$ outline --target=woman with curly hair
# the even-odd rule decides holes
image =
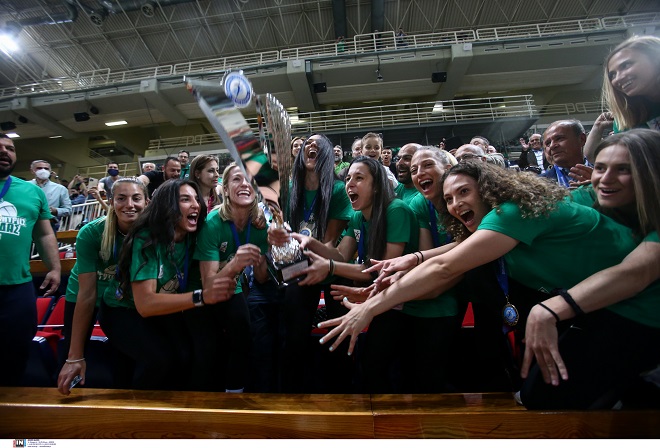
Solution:
[[[192,288],[193,281],[199,278],[199,272],[192,263],[198,229],[206,216],[206,208],[200,205],[200,192],[196,184],[188,179],[170,179],[160,186],[125,238],[119,257],[118,272],[120,280],[118,289],[106,288],[99,318],[101,326],[115,347],[135,362],[135,369],[131,387],[137,389],[188,389],[189,362],[192,350],[181,312],[208,304],[213,304],[230,299],[236,285],[234,279],[218,274],[207,280],[201,290]]]
[[[443,199],[441,210],[446,229],[461,243],[448,252],[428,259],[413,269],[391,286],[377,294],[363,305],[345,304],[351,310],[345,317],[324,323],[323,327],[336,325],[325,340],[339,335],[332,348],[350,335],[352,350],[356,336],[375,316],[398,304],[412,300],[432,297],[443,291],[465,272],[483,264],[500,259],[502,270],[498,277],[502,289],[506,291],[509,277],[532,289],[549,292],[559,288],[571,287],[597,272],[619,263],[636,247],[637,241],[630,229],[590,208],[565,199],[565,190],[529,173],[513,173],[488,164],[465,162],[449,169],[443,178]],[[381,270],[381,277],[410,266],[400,260],[373,267]],[[514,324],[516,299],[507,305],[503,318],[509,324]],[[545,305],[539,305],[554,318],[554,311]]]
[[[602,99],[609,111],[603,113],[595,121],[584,147],[585,156],[593,163],[595,147],[601,142],[603,133],[608,130],[618,133],[632,128],[647,128],[660,130],[660,38],[653,36],[632,36],[613,49],[605,59],[602,92]]]
[[[216,274],[237,279],[237,286],[230,299],[222,303],[185,313],[195,349],[194,368],[198,390],[217,390],[231,392],[242,392],[245,386],[250,348],[250,320],[246,298],[252,278],[261,284],[269,278],[263,253],[268,249],[265,221],[252,186],[238,166],[232,162],[223,172],[222,205],[210,213],[198,236],[194,259],[199,260],[203,286]],[[219,377],[222,371],[226,373],[224,383]],[[222,349],[223,340],[227,350]]]
[[[289,199],[283,198],[286,219],[295,232],[312,237],[321,242],[329,248],[334,248],[353,213],[344,189],[344,183],[335,175],[333,144],[325,135],[313,134],[304,143],[294,161]],[[286,289],[283,307],[283,317],[285,329],[283,387],[285,392],[300,392],[304,386],[303,372],[307,361],[307,349],[312,325],[322,290],[326,299],[330,297],[331,275],[318,281],[289,285]],[[271,226],[269,230],[269,243],[280,246],[289,242],[290,235],[283,229],[277,229]],[[335,317],[347,312],[340,304],[327,299],[326,306],[328,314]],[[333,376],[337,382],[342,377],[339,373]]]

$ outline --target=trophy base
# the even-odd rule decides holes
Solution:
[[[269,271],[279,288],[284,288],[290,284],[294,284],[301,280],[305,275],[300,273],[309,266],[309,260],[305,258],[299,261],[287,264],[276,262],[274,262],[270,256],[267,256]]]

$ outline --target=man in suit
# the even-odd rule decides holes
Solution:
[[[584,175],[579,173],[573,176],[569,176],[573,168],[579,165],[591,167],[592,165],[585,158],[583,152],[583,148],[586,141],[586,133],[580,121],[572,119],[555,121],[545,130],[543,137],[543,142],[545,146],[546,155],[554,166],[541,175],[567,188],[571,187],[569,181],[586,181],[589,179],[583,179]],[[573,172],[577,172],[574,168]]]
[[[544,157],[544,153],[541,134],[532,134],[527,144],[524,139],[520,137],[520,141],[522,149],[520,156],[517,162],[520,169],[523,170],[528,167],[535,167],[540,168],[539,174],[548,169],[549,163]]]

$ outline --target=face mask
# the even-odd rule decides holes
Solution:
[[[51,174],[50,170],[42,169],[37,171],[36,172],[36,177],[41,180],[44,180],[49,179],[49,178]]]
[[[108,169],[107,173],[111,176],[117,176],[119,174],[119,170],[115,169]]]
[[[70,195],[70,199],[74,199],[75,198],[78,196],[78,193],[74,193]]]

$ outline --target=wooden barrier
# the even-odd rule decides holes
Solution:
[[[30,260],[30,272],[34,275],[44,275],[49,272],[47,267],[43,260]],[[65,259],[60,259],[61,269],[61,275],[69,275],[75,264],[77,258],[67,258]]]
[[[359,438],[660,438],[660,411],[589,411],[551,412],[529,411],[517,405],[509,393],[424,395],[297,395],[118,390],[79,388],[68,397],[61,396],[54,388],[0,388],[0,438],[33,438],[50,439],[83,438]]]

